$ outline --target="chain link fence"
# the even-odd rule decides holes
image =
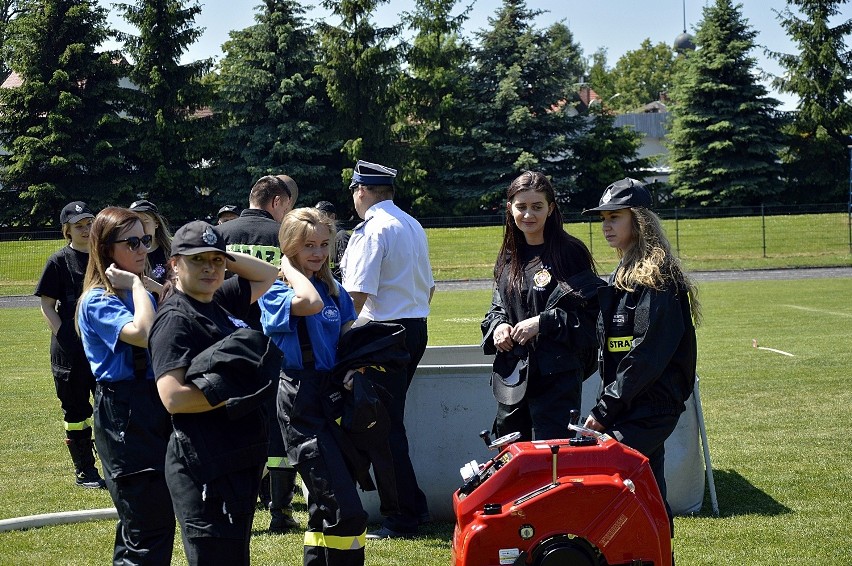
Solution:
[[[832,205],[735,207],[694,209],[676,208],[658,210],[674,249],[689,270],[711,270],[852,265],[852,217],[845,203]],[[436,279],[489,279],[502,238],[504,214],[493,214],[487,216],[432,218],[420,219],[429,234],[431,258]],[[58,229],[1,229],[0,234],[0,295],[30,295],[49,256],[65,244]],[[615,266],[615,255],[602,237],[599,218],[581,216],[577,211],[565,215],[566,227],[570,233],[583,240],[592,251],[603,273]]]

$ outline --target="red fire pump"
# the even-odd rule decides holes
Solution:
[[[464,484],[453,495],[456,523],[453,538],[453,563],[457,566],[527,565],[536,566],[656,566],[672,564],[670,533],[666,510],[646,457],[610,437],[576,425],[578,415],[571,414],[575,438],[517,443],[519,433],[508,435],[491,442],[487,430],[479,435],[499,454],[482,466],[474,460],[461,468]]]

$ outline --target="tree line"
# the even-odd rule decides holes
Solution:
[[[604,50],[587,58],[564,21],[540,29],[524,0],[504,0],[485,27],[467,38],[462,31],[471,7],[457,11],[458,0],[421,0],[392,27],[379,27],[372,17],[383,0],[322,0],[337,24],[307,20],[304,4],[294,0],[263,0],[255,9],[255,24],[231,33],[220,61],[180,62],[202,31],[194,23],[202,8],[196,1],[141,0],[113,5],[134,32],[117,32],[107,24],[108,11],[93,0],[0,0],[0,73],[17,78],[0,91],[0,225],[49,225],[65,202],[80,198],[95,207],[149,198],[171,219],[203,218],[224,203],[244,205],[251,182],[265,174],[287,173],[299,182],[301,205],[328,199],[347,211],[352,203],[345,189],[357,158],[399,168],[396,201],[419,217],[500,214],[507,183],[523,169],[541,170],[552,179],[561,200],[581,209],[595,204],[603,186],[625,176],[644,178],[656,160],[639,157],[640,133],[615,126],[615,115],[661,98],[669,108],[668,165],[672,170],[666,196],[682,207],[844,201],[847,186],[846,148],[852,123],[847,95],[852,85],[852,60],[845,44],[852,22],[833,23],[846,0],[791,0],[777,18],[800,52],[774,55],[788,72],[774,86],[801,99],[795,113],[781,113],[756,74],[755,33],[732,0],[716,0],[705,7],[694,38],[695,50],[679,51],[646,41],[609,68]],[[600,94],[597,104],[586,105],[578,96],[582,85]],[[112,39],[121,49],[103,48]]]

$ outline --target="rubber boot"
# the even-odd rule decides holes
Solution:
[[[300,528],[299,524],[293,517],[293,511],[292,504],[296,472],[294,468],[269,468],[270,502],[270,508],[271,518],[269,531],[275,533],[282,533]]]
[[[270,475],[267,468],[262,477],[259,494],[258,493],[259,501],[259,505],[258,509],[268,510],[270,507],[271,500],[270,495]]]
[[[91,436],[91,427],[77,434],[73,433],[70,430],[65,441],[68,447],[75,470],[75,481],[78,486],[89,489],[103,489],[107,486],[99,474],[95,466],[94,445]]]

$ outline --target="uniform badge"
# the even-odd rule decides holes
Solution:
[[[210,245],[214,245],[218,239],[215,233],[210,226],[206,226],[204,231],[202,235],[202,239],[206,244]]]
[[[542,267],[539,271],[535,273],[533,280],[536,287],[545,288],[551,281],[551,275],[546,267]]]

